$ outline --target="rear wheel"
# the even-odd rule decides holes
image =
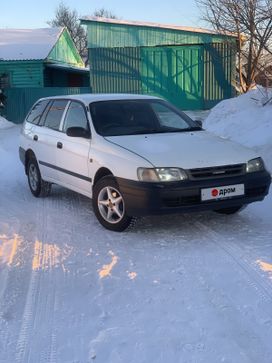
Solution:
[[[246,207],[242,205],[239,206],[226,208],[224,208],[215,210],[216,213],[228,215],[234,214],[244,209]]]
[[[36,159],[33,157],[31,157],[28,162],[27,167],[27,171],[28,183],[32,194],[36,197],[45,197],[49,195],[51,191],[51,183],[45,182],[41,177],[40,171]]]
[[[107,229],[114,231],[122,232],[134,223],[135,218],[131,217],[126,214],[125,203],[124,199],[120,191],[117,183],[112,176],[106,176],[101,179],[95,184],[93,192],[93,206],[95,214],[99,222]]]

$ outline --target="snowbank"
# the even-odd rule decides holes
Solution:
[[[213,108],[204,123],[204,128],[218,135],[231,139],[256,150],[264,159],[267,167],[272,172],[272,104],[267,104],[266,106],[262,106],[261,102],[263,97],[263,89],[257,89],[237,97],[223,101]]]
[[[0,116],[0,129],[7,129],[11,127],[15,126],[13,123],[8,121],[4,118]]]

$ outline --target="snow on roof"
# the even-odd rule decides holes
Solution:
[[[82,67],[71,65],[56,63],[48,63],[50,62],[46,63],[46,66],[50,68],[61,69],[65,69],[66,71],[70,71],[85,72],[89,72],[90,70],[90,68],[88,67]]]
[[[64,28],[59,28],[51,28],[29,29],[0,29],[0,60],[44,60],[49,54],[53,47],[56,43]]]
[[[81,18],[82,23],[87,22],[99,22],[113,24],[125,25],[132,26],[153,27],[158,28],[175,30],[182,31],[201,33],[204,33],[216,35],[220,35],[220,33],[213,30],[201,28],[174,25],[149,22],[135,21],[131,21],[119,19],[115,19],[99,17],[90,16],[86,16]],[[227,35],[231,36],[235,36],[234,34],[228,33]]]

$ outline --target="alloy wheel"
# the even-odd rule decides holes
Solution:
[[[118,190],[110,186],[109,186],[102,188],[99,193],[97,202],[98,204],[98,208],[101,215],[108,223],[115,224],[121,221],[124,216],[124,201],[122,196]]]
[[[37,190],[39,181],[38,172],[38,171],[35,165],[31,163],[29,166],[29,181],[31,188],[35,191]]]

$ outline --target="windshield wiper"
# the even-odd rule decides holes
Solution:
[[[196,127],[191,127],[187,129],[183,130],[186,131],[198,131],[203,130],[203,128],[199,126],[194,126]]]
[[[148,129],[144,130],[139,130],[129,134],[130,135],[134,135],[149,134],[160,133],[164,132],[164,131],[156,129]]]
[[[197,131],[204,130],[200,127],[196,126],[197,127],[191,127],[182,129],[176,128],[170,128],[162,132],[174,133],[177,132],[186,132]]]
[[[166,127],[159,129],[152,129],[140,130],[133,132],[127,135],[135,135],[148,134],[167,133],[184,132],[197,131],[202,130],[202,128],[197,126],[198,127],[192,127],[183,129],[177,128],[170,128]]]

